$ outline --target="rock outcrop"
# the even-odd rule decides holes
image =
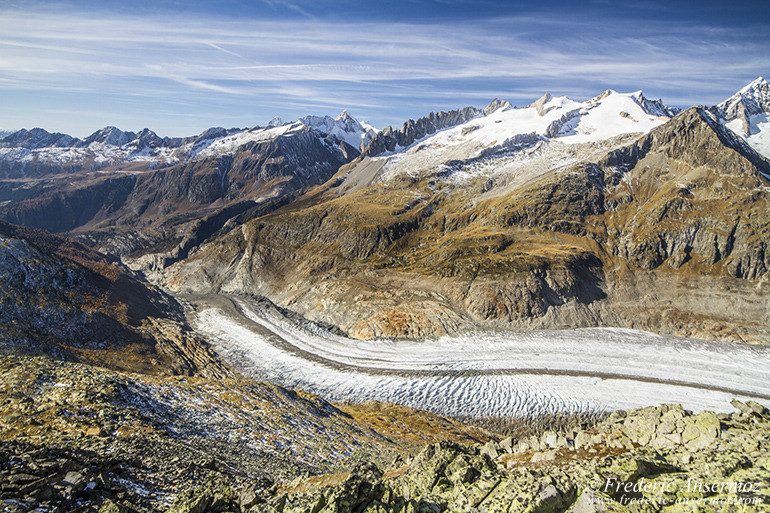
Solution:
[[[491,512],[545,511],[552,512],[649,511],[763,511],[770,506],[770,411],[756,403],[735,403],[741,412],[719,416],[709,412],[692,413],[675,404],[615,413],[594,428],[566,433],[547,432],[521,440],[507,439],[477,447],[446,443],[428,446],[410,461],[397,461],[385,472],[366,462],[344,474],[295,481],[267,489],[242,506],[241,511],[265,512],[279,510],[285,512],[352,511],[403,512],[419,511],[448,512],[486,511]]]
[[[483,111],[473,107],[466,107],[462,109],[448,111],[432,112],[427,116],[414,120],[407,120],[398,130],[388,126],[372,138],[371,142],[364,148],[361,154],[361,158],[375,156],[388,151],[393,151],[397,146],[405,147],[424,137],[435,133],[440,130],[459,125],[481,115]]]

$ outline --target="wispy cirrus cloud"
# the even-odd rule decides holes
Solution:
[[[584,99],[608,87],[631,90],[642,88],[675,104],[707,103],[719,100],[770,67],[768,27],[742,30],[664,22],[642,28],[627,20],[596,28],[596,21],[544,16],[434,23],[362,22],[338,23],[313,19],[273,20],[180,16],[172,20],[160,15],[134,16],[8,9],[0,13],[0,92],[6,100],[0,122],[7,127],[45,123],[58,101],[71,112],[70,104],[98,102],[105,116],[115,116],[109,123],[134,122],[139,114],[147,113],[144,123],[179,136],[205,127],[198,118],[201,112],[214,112],[213,125],[220,119],[235,119],[245,125],[263,123],[275,113],[290,118],[311,112],[327,113],[347,107],[379,124],[396,123],[435,108],[458,107],[467,103],[482,104],[494,96],[529,102],[546,90]],[[84,111],[81,120],[69,114],[70,131],[94,130],[103,120]],[[171,106],[178,115],[161,117],[158,105]],[[194,126],[179,124],[178,117],[196,119]]]

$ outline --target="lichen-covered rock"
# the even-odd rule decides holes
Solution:
[[[285,511],[347,511],[346,507],[356,503],[366,511],[397,513],[425,511],[438,512],[567,512],[576,513],[630,511],[638,512],[705,511],[770,511],[770,460],[765,455],[770,449],[770,421],[759,415],[762,405],[751,407],[740,403],[745,412],[718,417],[710,412],[692,413],[675,404],[614,413],[594,428],[581,430],[574,435],[574,447],[552,447],[560,435],[548,432],[517,443],[511,452],[503,451],[494,462],[489,459],[490,445],[477,448],[452,444],[430,445],[396,474],[372,473],[367,486],[349,487],[350,479],[359,479],[353,475],[337,488],[306,491],[286,500],[296,508]],[[349,499],[341,509],[321,508],[341,490],[346,490]],[[720,431],[731,436],[720,436]]]

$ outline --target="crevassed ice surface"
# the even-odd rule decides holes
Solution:
[[[381,400],[450,415],[495,416],[532,415],[553,412],[579,412],[631,408],[663,403],[680,403],[692,410],[732,411],[729,401],[735,397],[766,402],[770,396],[770,351],[766,348],[665,337],[641,331],[618,329],[590,329],[528,332],[498,331],[420,341],[361,341],[305,329],[243,299],[235,298],[239,311],[209,306],[198,313],[197,327],[208,336],[218,351],[246,374],[286,386],[312,391],[330,400],[345,401]]]

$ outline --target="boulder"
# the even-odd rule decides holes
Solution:
[[[688,450],[694,451],[706,448],[714,444],[719,434],[720,424],[719,420],[713,412],[708,412],[704,411],[690,417],[686,417],[684,421],[684,428],[682,432],[682,442]]]

